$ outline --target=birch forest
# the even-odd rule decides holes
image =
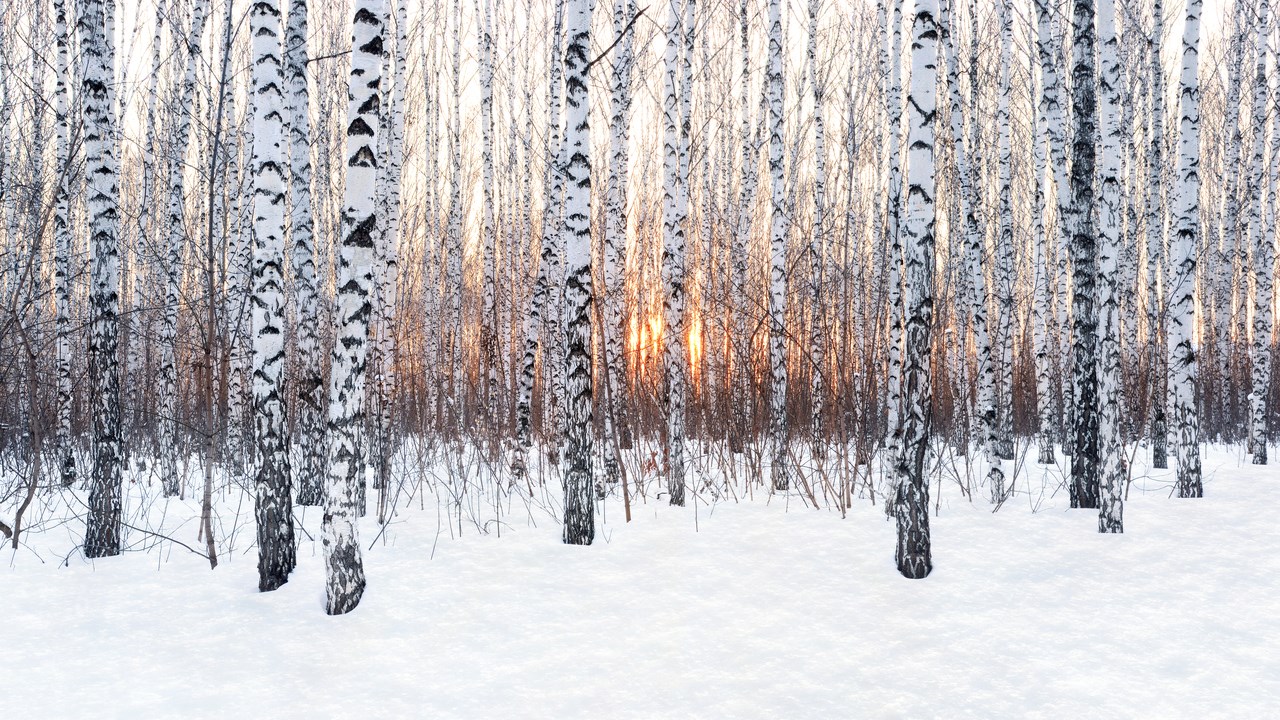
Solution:
[[[17,552],[41,553],[38,537],[67,536],[70,549],[40,556],[53,566],[149,550],[217,565],[257,556],[258,591],[281,589],[302,562],[324,562],[326,613],[344,615],[381,590],[375,548],[401,525],[438,522],[440,535],[506,535],[512,525],[551,524],[566,545],[590,545],[661,507],[754,504],[849,518],[863,505],[894,529],[893,565],[904,578],[926,578],[936,566],[930,529],[944,503],[1024,515],[1056,495],[1103,533],[1124,533],[1135,465],[1171,470],[1163,494],[1193,499],[1206,495],[1205,449],[1226,446],[1264,466],[1280,403],[1274,362],[1277,195],[1280,190],[1280,36],[1269,0],[243,0],[5,0],[0,5],[0,538]]]

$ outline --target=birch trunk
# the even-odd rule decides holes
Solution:
[[[631,71],[633,59],[634,35],[629,26],[637,11],[634,0],[615,0],[613,10],[614,35],[622,40],[611,74],[609,169],[606,190],[605,253],[605,318],[606,394],[608,406],[605,416],[605,472],[607,481],[614,484],[619,478],[620,449],[630,447],[628,424],[624,414],[627,381],[623,345],[624,279],[628,219],[627,208],[627,190],[629,167],[629,136],[631,112]]]
[[[299,464],[293,473],[297,505],[322,506],[326,456],[325,378],[321,366],[319,300],[311,198],[311,140],[310,99],[307,78],[308,54],[308,8],[306,0],[291,0],[287,21],[285,52],[285,78],[289,102],[290,198],[290,228],[293,245],[291,258],[297,308],[296,349],[298,356],[299,377],[294,411],[297,425]]]
[[[1167,428],[1168,378],[1165,351],[1165,294],[1164,251],[1166,230],[1164,134],[1165,112],[1164,108],[1166,88],[1162,57],[1164,18],[1163,0],[1153,0],[1153,29],[1149,44],[1151,111],[1147,188],[1148,217],[1146,242],[1148,263],[1147,272],[1148,303],[1147,310],[1150,352],[1149,370],[1150,382],[1152,466],[1158,469],[1167,468]]]
[[[566,455],[563,540],[566,544],[589,545],[594,540],[593,473],[592,441],[593,437],[592,338],[591,308],[593,301],[592,283],[590,146],[588,118],[588,50],[590,43],[590,23],[595,0],[567,0],[566,7],[565,97],[566,115],[565,145],[568,157],[564,170],[564,220],[566,336]]]
[[[1075,413],[1073,417],[1071,479],[1069,484],[1071,508],[1098,508],[1098,369],[1096,286],[1098,244],[1093,212],[1097,133],[1095,53],[1095,15],[1094,0],[1073,0],[1074,34],[1072,52],[1072,71],[1073,137],[1071,167],[1071,251],[1073,271],[1073,376]]]
[[[906,342],[901,453],[895,458],[897,541],[896,561],[900,574],[913,580],[926,577],[932,570],[928,499],[929,484],[926,472],[930,450],[931,418],[931,339],[935,254],[935,202],[934,134],[937,49],[936,0],[917,0],[914,11],[911,51],[912,64],[911,85],[908,100],[908,143],[906,214],[902,229],[907,255]]]
[[[182,489],[179,474],[177,435],[179,424],[178,410],[177,337],[183,245],[185,239],[183,222],[185,161],[191,134],[191,114],[203,27],[208,10],[207,2],[199,0],[193,4],[190,32],[186,42],[187,61],[177,108],[177,144],[169,164],[167,233],[166,288],[160,339],[160,415],[159,419],[160,441],[160,466],[164,495],[169,496],[181,495]]]
[[[826,327],[824,313],[824,245],[826,229],[826,175],[824,102],[825,80],[819,78],[816,49],[822,0],[809,0],[808,63],[813,85],[814,119],[814,155],[815,159],[813,199],[813,223],[809,246],[811,285],[810,312],[810,341],[808,350],[811,360],[810,402],[811,406],[811,435],[815,455],[820,455],[824,446],[825,369]]]
[[[1101,189],[1098,235],[1098,294],[1100,309],[1098,383],[1098,481],[1099,533],[1123,533],[1123,493],[1127,474],[1124,461],[1121,431],[1122,398],[1120,386],[1120,313],[1117,275],[1121,248],[1122,210],[1123,200],[1120,179],[1120,167],[1122,132],[1119,115],[1120,89],[1120,67],[1115,16],[1115,0],[1098,0],[1097,24],[1101,66],[1099,78],[1100,122],[1102,134],[1100,179]]]
[[[894,0],[892,16],[892,30],[889,61],[892,69],[888,82],[887,101],[889,182],[885,225],[887,236],[885,243],[888,249],[888,281],[889,329],[887,397],[888,408],[887,431],[887,454],[891,463],[898,451],[901,405],[903,314],[902,285],[902,264],[903,250],[899,231],[902,181],[900,139],[902,107],[901,98],[902,10],[903,0]]]
[[[121,496],[122,462],[118,347],[119,339],[119,291],[120,283],[119,232],[118,143],[115,133],[114,102],[114,15],[107,12],[104,0],[86,0],[80,6],[77,21],[83,65],[81,101],[83,114],[89,236],[91,248],[91,279],[90,376],[94,381],[93,432],[93,463],[87,509],[86,533],[83,544],[85,557],[93,558],[118,555],[120,549],[122,514]]]
[[[1272,288],[1273,248],[1262,229],[1265,136],[1266,132],[1266,104],[1268,89],[1266,72],[1267,40],[1271,26],[1269,0],[1260,0],[1256,43],[1256,69],[1252,115],[1253,137],[1252,178],[1249,190],[1249,233],[1253,246],[1253,267],[1255,278],[1253,315],[1251,417],[1250,421],[1252,464],[1265,465],[1268,460],[1267,406],[1270,393],[1270,351],[1272,328]]]
[[[787,270],[786,261],[787,221],[784,196],[783,134],[784,130],[783,104],[785,91],[782,63],[784,53],[780,0],[769,0],[768,9],[770,26],[768,55],[767,88],[770,127],[769,166],[771,181],[770,290],[769,294],[771,402],[769,417],[770,451],[773,489],[786,490],[789,486],[788,437],[789,431],[786,415],[787,374],[786,359],[787,338],[785,332]]]
[[[1180,84],[1180,130],[1173,204],[1174,232],[1171,248],[1172,269],[1169,316],[1169,374],[1172,420],[1177,436],[1175,451],[1177,463],[1176,490],[1178,497],[1202,497],[1199,418],[1196,402],[1196,386],[1198,382],[1197,351],[1195,336],[1196,268],[1200,228],[1199,194],[1200,190],[1200,159],[1199,60],[1200,22],[1203,0],[1187,0],[1183,39]]]
[[[59,470],[62,484],[67,487],[74,483],[76,472],[71,422],[73,401],[70,329],[71,292],[70,269],[72,247],[70,224],[70,192],[71,160],[68,88],[71,70],[68,55],[69,42],[65,0],[54,0],[57,73],[55,91],[57,168],[59,175],[55,190],[54,226],[55,240],[56,359],[57,377],[57,420],[56,443]]]
[[[1044,88],[1047,84],[1045,66],[1052,63],[1048,45],[1040,36],[1048,31],[1047,9],[1044,0],[1036,2],[1038,12],[1035,41],[1036,55],[1029,73],[1031,80],[1030,95],[1034,102],[1036,69],[1040,71],[1041,97],[1032,117],[1031,138],[1034,145],[1034,213],[1035,275],[1033,309],[1035,369],[1036,376],[1037,442],[1037,461],[1041,464],[1055,464],[1053,425],[1053,398],[1051,384],[1051,364],[1054,360],[1054,348],[1052,342],[1053,318],[1050,306],[1052,275],[1046,244],[1046,231],[1045,220],[1049,210],[1049,198],[1046,192],[1047,178],[1047,146],[1051,139],[1048,135],[1041,136],[1041,130],[1046,127],[1050,110],[1047,93]]]
[[[664,144],[663,167],[663,252],[664,320],[663,336],[665,383],[663,403],[667,421],[666,460],[667,486],[671,505],[685,505],[685,418],[687,354],[685,340],[685,260],[686,242],[681,207],[687,168],[681,125],[684,104],[677,83],[680,60],[681,35],[684,31],[679,0],[670,0],[666,31],[663,114]]]
[[[337,284],[337,333],[332,359],[329,410],[329,472],[326,490],[322,543],[326,565],[327,614],[343,614],[357,607],[365,588],[365,579],[358,538],[357,486],[365,482],[365,461],[357,437],[364,419],[364,388],[371,305],[372,263],[376,237],[378,207],[373,204],[377,169],[376,149],[382,98],[380,89],[385,11],[383,0],[355,0],[347,136],[347,165],[342,228],[344,235],[338,251]]]
[[[482,192],[483,196],[481,239],[483,258],[481,337],[481,368],[484,387],[484,416],[492,428],[496,428],[498,419],[498,380],[499,370],[498,347],[498,323],[496,301],[496,251],[493,140],[493,71],[492,0],[481,0],[483,15],[479,45],[480,56],[479,61],[481,135]]]
[[[296,563],[293,539],[291,489],[282,384],[284,364],[284,289],[283,285],[285,186],[283,73],[281,59],[281,15],[277,0],[257,0],[250,9],[250,31],[253,49],[254,141],[253,173],[254,181],[254,248],[252,314],[255,471],[259,591],[271,591],[284,584]]]
[[[531,442],[531,416],[532,394],[536,377],[536,365],[543,327],[551,310],[547,301],[552,292],[552,284],[560,282],[554,269],[558,266],[561,249],[560,217],[561,155],[563,151],[560,135],[560,111],[562,35],[566,0],[556,0],[554,5],[553,26],[550,41],[551,49],[549,89],[549,125],[544,177],[544,204],[540,258],[536,280],[524,326],[524,348],[517,405],[517,447],[527,447]],[[513,471],[524,472],[522,452],[519,450]],[[544,350],[544,365],[549,362],[554,366],[560,365]]]

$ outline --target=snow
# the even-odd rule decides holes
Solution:
[[[303,534],[298,569],[285,588],[259,595],[251,529],[242,528],[239,547],[211,572],[204,560],[166,541],[149,551],[89,563],[76,554],[59,564],[82,528],[52,523],[29,542],[45,552],[4,550],[0,579],[0,698],[15,717],[426,717],[1245,717],[1280,707],[1280,536],[1270,510],[1280,504],[1280,468],[1250,466],[1237,449],[1208,449],[1204,500],[1168,498],[1171,473],[1138,471],[1125,508],[1126,535],[1100,536],[1094,511],[1066,511],[1066,495],[1019,495],[994,514],[986,503],[969,504],[951,484],[943,486],[941,512],[933,521],[935,571],[926,581],[904,581],[892,565],[893,529],[880,507],[859,501],[844,520],[837,511],[807,509],[796,495],[673,509],[658,500],[638,501],[630,525],[612,500],[595,546],[564,546],[555,523],[507,521],[501,536],[439,525],[436,508],[406,510],[365,556],[369,585],[359,609],[341,618],[323,614],[323,557]],[[192,503],[154,501],[151,516],[168,513],[166,529],[196,548]],[[367,549],[379,528],[367,517],[360,534]],[[315,537],[320,512],[309,507],[302,522]]]

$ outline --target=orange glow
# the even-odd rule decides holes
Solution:
[[[664,324],[664,316],[660,313],[647,313],[643,319],[633,315],[628,322],[627,341],[629,353],[634,360],[633,372],[640,377],[646,376],[651,364],[661,365]],[[690,371],[693,382],[698,382],[705,352],[703,326],[701,314],[692,314],[689,320],[689,329],[686,337]]]
[[[695,385],[698,380],[703,353],[702,328],[702,320],[700,314],[693,314],[691,319],[688,340],[688,354],[690,365],[690,375]]]

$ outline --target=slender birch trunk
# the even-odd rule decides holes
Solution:
[[[1005,475],[1003,459],[998,451],[998,411],[996,403],[996,376],[988,313],[990,297],[984,264],[986,227],[982,212],[982,189],[984,184],[981,149],[981,124],[979,118],[979,85],[972,83],[970,100],[970,150],[973,160],[969,164],[969,173],[965,186],[968,200],[965,218],[965,258],[972,329],[976,351],[977,409],[982,438],[980,444],[988,465],[987,484],[995,498],[997,489],[1003,494]],[[970,74],[976,78],[978,69],[977,1],[971,0],[969,11],[971,34]]]
[[[542,336],[543,327],[548,315],[555,312],[547,303],[553,285],[559,282],[556,271],[561,251],[560,214],[561,171],[563,150],[560,135],[560,128],[563,26],[566,0],[555,0],[551,38],[550,74],[548,95],[549,105],[548,139],[544,177],[544,204],[542,224],[542,238],[538,271],[524,327],[524,348],[517,404],[517,448],[531,445],[531,417],[532,395],[536,377],[536,365],[539,346],[544,345],[543,363],[560,366],[545,349]],[[522,451],[517,450],[515,472],[524,472]]]
[[[448,280],[445,291],[451,302],[449,322],[450,344],[449,370],[450,388],[450,410],[447,414],[451,434],[461,431],[463,422],[462,401],[462,340],[463,298],[465,285],[462,262],[464,249],[462,191],[461,108],[461,27],[462,17],[459,0],[454,0],[452,7],[452,33],[451,78],[452,92],[449,123],[450,187],[450,199],[447,231],[448,259]]]
[[[769,167],[771,182],[770,283],[769,299],[771,402],[769,415],[770,457],[772,469],[772,483],[775,490],[785,490],[789,488],[788,425],[786,414],[787,374],[786,359],[787,342],[785,321],[786,307],[787,268],[786,264],[787,222],[784,194],[783,134],[784,130],[783,105],[785,90],[782,68],[784,41],[781,26],[781,0],[768,0],[768,15],[770,24],[767,75],[767,94],[770,126],[769,153]]]
[[[493,140],[493,71],[492,0],[481,0],[483,15],[479,41],[479,59],[482,185],[483,205],[482,212],[481,243],[483,258],[481,337],[481,367],[484,389],[484,415],[492,428],[496,428],[500,414],[498,410],[498,378],[499,372],[496,291],[496,251]]]
[[[298,356],[299,377],[294,410],[300,461],[293,474],[297,505],[322,506],[326,456],[326,416],[324,407],[326,383],[321,364],[320,343],[319,291],[316,268],[316,253],[313,230],[311,187],[311,141],[310,98],[307,80],[308,52],[308,6],[305,0],[291,0],[287,21],[285,52],[285,79],[289,104],[290,198],[290,229],[293,245],[291,258],[297,308],[296,349]]]
[[[996,118],[998,138],[998,209],[999,223],[993,253],[995,271],[993,275],[998,311],[992,363],[998,370],[996,390],[996,422],[997,452],[1003,460],[1013,459],[1012,434],[1012,368],[1014,279],[1013,268],[1012,133],[1009,104],[1012,91],[1012,26],[1013,12],[1009,0],[999,0],[997,7],[1000,26],[1000,70]],[[1004,498],[1003,485],[991,487],[997,502]]]
[[[1050,110],[1045,89],[1045,65],[1052,62],[1047,43],[1040,38],[1041,33],[1047,33],[1048,19],[1042,11],[1037,17],[1035,42],[1036,54],[1029,72],[1031,81],[1030,96],[1034,100],[1036,70],[1040,71],[1041,85],[1041,96],[1033,115],[1030,136],[1034,145],[1034,187],[1035,195],[1033,213],[1035,253],[1034,261],[1035,275],[1033,306],[1034,346],[1036,381],[1037,437],[1037,461],[1041,464],[1055,464],[1053,424],[1053,398],[1051,384],[1051,364],[1054,360],[1052,337],[1054,331],[1052,311],[1050,306],[1052,275],[1046,244],[1046,231],[1045,220],[1049,210],[1049,198],[1046,192],[1049,134],[1042,135],[1041,130],[1045,128]],[[1039,0],[1037,10],[1044,11],[1045,0]]]
[[[614,483],[619,479],[620,450],[631,446],[627,420],[624,415],[627,380],[623,347],[624,282],[623,278],[628,225],[627,200],[631,106],[631,72],[633,60],[634,35],[629,26],[637,11],[634,0],[615,0],[613,10],[614,35],[622,40],[610,76],[610,130],[609,163],[606,191],[605,252],[605,308],[604,319],[607,411],[605,415],[605,473],[607,482]]]
[[[750,325],[748,275],[748,252],[757,192],[759,155],[751,120],[751,68],[749,0],[741,0],[739,11],[739,23],[742,71],[741,82],[741,178],[739,192],[738,212],[733,240],[733,296],[738,307],[734,314],[734,340],[739,348],[732,359],[734,369],[730,376],[734,390],[731,410],[733,417],[730,434],[730,444],[735,453],[741,453],[748,422],[746,418],[748,401],[745,390],[752,356],[753,333]]]
[[[817,39],[822,0],[809,0],[808,63],[813,85],[814,119],[814,150],[815,164],[813,186],[813,223],[809,246],[811,285],[810,306],[810,341],[808,350],[811,360],[810,400],[811,406],[811,435],[815,455],[820,454],[823,447],[825,434],[823,425],[826,387],[823,380],[826,369],[825,352],[827,340],[824,307],[824,264],[826,223],[826,158],[824,105],[825,101],[825,79],[819,77],[817,59]]]
[[[1256,42],[1256,70],[1252,113],[1253,135],[1252,179],[1249,190],[1249,235],[1253,244],[1253,267],[1255,278],[1253,317],[1251,415],[1250,425],[1252,464],[1265,465],[1268,460],[1267,406],[1270,393],[1272,316],[1272,288],[1273,248],[1262,229],[1263,211],[1264,156],[1266,125],[1266,104],[1268,89],[1266,70],[1267,40],[1271,26],[1269,0],[1259,0]]]
[[[903,330],[902,269],[903,250],[899,231],[902,181],[900,138],[902,111],[901,93],[902,17],[903,0],[894,0],[893,7],[889,63],[892,69],[888,80],[887,103],[889,171],[887,207],[885,214],[886,246],[888,250],[888,285],[889,327],[887,396],[888,412],[886,430],[888,441],[886,451],[891,463],[898,451],[898,437],[900,428]]]
[[[569,159],[565,167],[564,221],[566,334],[566,434],[567,444],[566,457],[563,540],[566,544],[589,545],[594,540],[593,473],[592,439],[593,434],[592,341],[591,307],[593,303],[591,237],[591,191],[588,112],[588,50],[590,43],[590,22],[595,0],[567,0],[566,6],[565,97],[566,115],[565,143]]]
[[[70,224],[70,187],[71,165],[68,87],[71,69],[68,54],[69,39],[65,0],[54,0],[57,74],[55,92],[57,166],[59,175],[55,189],[54,228],[55,238],[55,280],[56,320],[57,416],[56,449],[61,482],[65,486],[72,485],[77,477],[71,426],[73,401],[70,329],[71,292],[70,269],[72,247]]]
[[[1147,193],[1148,216],[1146,244],[1147,252],[1147,312],[1150,353],[1149,364],[1151,419],[1152,468],[1167,469],[1167,430],[1168,378],[1165,349],[1165,322],[1164,251],[1166,231],[1165,192],[1165,80],[1162,57],[1164,14],[1163,0],[1153,0],[1153,31],[1148,46],[1150,68],[1149,91],[1151,96],[1150,133],[1148,160]]]
[[[1099,119],[1102,133],[1100,170],[1101,204],[1099,209],[1097,290],[1100,308],[1098,376],[1098,487],[1099,533],[1123,533],[1123,494],[1126,477],[1121,430],[1122,405],[1120,355],[1120,318],[1118,272],[1121,237],[1123,203],[1120,170],[1122,132],[1119,114],[1120,92],[1120,61],[1116,31],[1115,0],[1098,0],[1097,24],[1101,67],[1099,77]]]
[[[685,419],[687,352],[685,338],[685,257],[686,243],[681,204],[683,186],[687,179],[681,172],[687,169],[681,130],[682,101],[677,82],[680,60],[681,37],[684,29],[679,0],[669,0],[664,58],[663,145],[663,249],[664,323],[663,336],[665,383],[663,403],[667,421],[666,454],[667,486],[671,505],[685,505]]]
[[[183,224],[185,161],[191,136],[191,115],[203,28],[208,9],[206,1],[198,0],[193,5],[190,31],[186,43],[187,60],[177,111],[177,143],[170,161],[170,170],[167,184],[168,192],[166,287],[160,338],[160,453],[159,459],[164,494],[171,497],[182,493],[179,473],[177,434],[179,426],[178,410],[177,335],[183,248],[185,236]]]
[[[1200,155],[1199,62],[1200,22],[1203,0],[1187,0],[1182,49],[1182,64],[1180,82],[1180,130],[1173,204],[1174,232],[1171,248],[1172,269],[1169,316],[1169,363],[1172,421],[1177,434],[1175,449],[1177,463],[1176,490],[1178,497],[1202,497],[1199,414],[1196,405],[1196,386],[1198,382],[1197,351],[1195,336],[1196,268],[1200,229]]]

